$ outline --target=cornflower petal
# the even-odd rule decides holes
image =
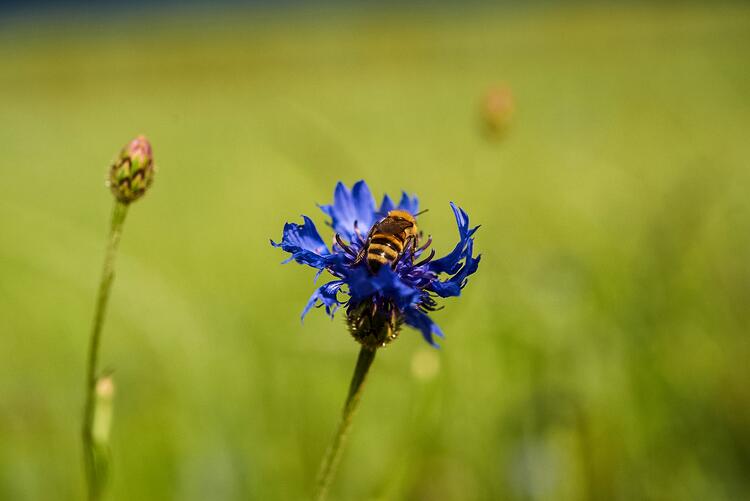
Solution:
[[[319,234],[314,224],[307,216],[303,216],[304,224],[300,225],[293,223],[288,223],[284,226],[281,243],[277,243],[271,240],[272,245],[292,254],[291,258],[301,264],[305,264],[318,269],[323,269],[334,257],[325,244]]]
[[[358,181],[350,191],[343,183],[339,182],[335,188],[333,204],[320,206],[321,210],[331,218],[331,225],[336,233],[340,234],[351,242],[355,241],[358,230],[362,235],[366,234],[375,219],[375,201],[365,181]]]
[[[366,183],[362,179],[354,184],[352,191],[352,197],[355,208],[355,220],[360,230],[366,234],[375,221],[375,201]]]
[[[382,217],[385,217],[389,212],[395,208],[395,204],[389,195],[385,194],[382,201],[378,214]]]
[[[301,319],[304,320],[304,318],[311,308],[317,305],[320,306],[325,306],[327,314],[333,318],[335,312],[342,303],[338,301],[337,294],[342,285],[344,285],[344,281],[340,280],[335,280],[324,285],[315,290],[302,312]]]
[[[419,202],[416,196],[411,197],[404,191],[398,206],[398,209],[407,211],[412,214],[416,214],[418,211]]]
[[[435,273],[445,273],[454,274],[460,269],[460,262],[470,239],[477,230],[479,226],[469,230],[469,221],[468,214],[462,209],[451,202],[450,204],[457,222],[459,233],[459,242],[449,254],[439,259],[431,261],[428,265],[428,269]]]
[[[433,334],[443,339],[444,335],[438,325],[426,314],[413,307],[405,312],[405,323],[419,330],[426,341],[435,348],[439,348],[439,346],[434,339]]]
[[[473,239],[469,239],[466,247],[460,259],[465,260],[464,263],[455,275],[445,281],[435,280],[429,284],[426,288],[434,292],[444,298],[454,296],[459,296],[463,287],[465,286],[468,276],[476,272],[482,255],[475,258],[472,256],[473,250]]]
[[[370,274],[365,266],[352,271],[348,278],[349,292],[354,303],[359,303],[375,295],[389,298],[401,311],[415,304],[419,299],[421,295],[420,289],[411,286],[405,282],[389,267],[382,267],[375,276]]]

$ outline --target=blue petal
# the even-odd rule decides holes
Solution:
[[[281,243],[277,243],[271,240],[272,245],[292,254],[292,258],[300,264],[305,264],[320,269],[326,266],[335,256],[331,254],[327,247],[322,240],[314,224],[307,216],[303,216],[304,220],[304,224],[300,225],[293,223],[287,223],[284,227]]]
[[[378,212],[381,217],[385,217],[388,213],[396,207],[392,199],[386,194],[383,198],[380,208]]]
[[[322,211],[331,217],[331,225],[335,231],[351,241],[356,238],[355,223],[360,234],[366,235],[375,219],[375,201],[366,183],[362,180],[355,183],[351,191],[341,182],[337,183],[334,194],[334,204],[321,206]]]
[[[406,192],[402,192],[402,197],[398,206],[398,209],[404,210],[409,212],[412,214],[416,214],[418,211],[418,207],[419,205],[417,196],[411,197],[410,198]]]
[[[453,274],[457,273],[460,267],[460,262],[464,256],[466,248],[470,239],[479,227],[479,226],[469,230],[469,221],[468,214],[462,209],[458,207],[452,201],[450,204],[455,216],[459,231],[459,241],[451,253],[442,258],[429,262],[428,269],[436,273],[446,273]]]
[[[466,284],[468,276],[476,272],[482,255],[473,258],[473,239],[469,239],[465,250],[461,257],[464,261],[464,264],[456,274],[447,280],[443,281],[436,280],[430,283],[427,288],[442,297],[459,296],[462,289]]]
[[[417,303],[422,291],[404,282],[390,267],[382,267],[374,277],[364,265],[352,270],[346,278],[352,300],[356,304],[375,295],[391,301],[402,311]]]
[[[315,290],[302,312],[301,318],[303,319],[312,307],[316,305],[320,300],[320,305],[324,305],[328,314],[333,317],[338,307],[342,303],[338,301],[337,294],[344,282],[340,280],[335,280],[324,285]]]
[[[343,183],[338,182],[334,191],[334,203],[331,205],[320,205],[321,210],[331,218],[330,224],[336,232],[348,239],[351,239],[352,228],[349,225],[352,219],[353,209],[351,205],[351,192]]]
[[[375,218],[375,201],[367,185],[363,179],[354,184],[352,192],[353,200],[356,211],[356,218],[360,231],[366,234],[374,222]]]
[[[405,320],[406,324],[411,326],[420,330],[425,340],[431,345],[436,348],[440,348],[434,339],[433,334],[439,337],[444,337],[442,332],[438,326],[432,320],[428,315],[416,308],[412,308],[405,312]]]

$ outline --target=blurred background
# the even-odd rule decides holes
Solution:
[[[140,132],[151,138],[159,171],[149,195],[132,206],[125,229],[103,342],[102,366],[115,372],[111,500],[290,500],[306,498],[338,420],[358,349],[342,322],[314,310],[302,326],[299,315],[313,288],[313,270],[280,261],[286,257],[270,246],[285,222],[313,216],[327,241],[332,237],[316,205],[330,202],[335,183],[367,179],[377,198],[407,190],[431,210],[420,219],[439,252],[450,250],[457,236],[448,201],[458,202],[481,227],[476,240],[483,262],[463,294],[434,315],[447,337],[435,351],[410,329],[377,357],[332,494],[332,500],[734,500],[750,498],[750,197],[750,64],[750,6],[738,3],[445,3],[432,4],[286,2],[165,4],[14,2],[0,4],[0,458],[0,500],[75,500],[84,496],[79,437],[86,347],[113,200],[104,183],[109,164],[121,147]]]

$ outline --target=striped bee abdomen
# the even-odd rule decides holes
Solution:
[[[372,235],[368,248],[366,257],[369,269],[375,274],[383,264],[391,264],[396,260],[403,250],[404,242],[398,236],[379,233]]]
[[[367,265],[371,273],[376,274],[383,265],[393,266],[404,252],[405,245],[416,245],[417,229],[415,218],[409,213],[401,210],[393,210],[383,219],[376,223],[371,229],[367,239],[364,252]]]

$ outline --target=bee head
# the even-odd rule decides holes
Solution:
[[[393,210],[389,212],[387,217],[397,222],[401,222],[402,230],[405,236],[412,236],[416,237],[418,235],[418,231],[415,217],[410,212],[403,210]]]
[[[416,226],[416,219],[412,214],[407,211],[403,210],[392,210],[388,212],[387,217],[392,218],[398,220],[402,220],[407,221]]]

